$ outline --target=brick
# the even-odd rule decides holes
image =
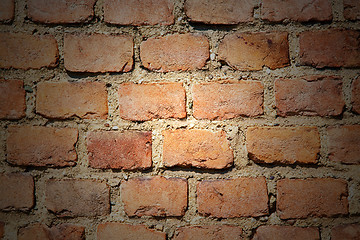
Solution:
[[[312,164],[316,163],[320,152],[320,136],[317,127],[251,127],[247,129],[246,145],[250,159],[258,163],[269,163],[292,164],[299,163],[308,164]]]
[[[198,84],[194,84],[192,91],[193,91],[193,114],[195,118],[200,119],[221,120],[234,118],[242,116],[245,117],[252,117],[264,114],[263,113],[263,87],[261,83],[256,81],[239,81],[241,82],[230,84],[210,83]]]
[[[163,162],[166,167],[172,167],[176,166],[183,167],[192,167],[210,169],[221,169],[229,167],[233,165],[233,154],[226,136],[225,132],[221,131],[214,132],[207,130],[185,130],[182,129],[178,130],[168,130],[163,132],[164,139],[163,148]]]
[[[47,209],[59,217],[74,217],[83,216],[87,217],[96,216],[102,216],[110,213],[110,189],[105,183],[94,180],[71,179],[61,180],[51,179],[46,182],[46,189],[45,191],[46,195],[45,204]]]
[[[184,8],[187,16],[191,22],[200,22],[208,24],[237,24],[241,22],[248,22],[254,20],[253,13],[255,5],[255,1],[239,0],[229,0],[225,1],[207,0],[186,0]]]
[[[241,237],[242,233],[242,229],[240,227],[224,225],[215,225],[211,226],[196,226],[184,227],[178,228],[175,235],[174,240],[196,240],[200,239],[215,240],[242,240],[243,238]]]
[[[181,83],[162,83],[140,84],[126,83],[119,86],[119,103],[120,117],[127,120],[139,121],[143,121],[161,118],[186,118],[186,109],[185,105],[186,101],[185,95],[185,91]]]
[[[360,20],[360,2],[357,0],[343,0],[344,9],[343,11],[345,19],[350,20]]]
[[[22,33],[8,33],[2,32],[0,35],[0,68],[4,68],[6,69],[13,68],[26,70],[31,69],[39,69],[43,67],[47,67],[51,68],[58,65],[58,60],[59,56],[58,47],[57,43],[54,37],[50,35],[33,35]]]
[[[109,169],[140,170],[146,169],[152,167],[152,132],[147,132],[127,131],[125,132],[90,132],[87,136],[87,145],[89,160],[89,166],[94,168]]]
[[[54,119],[65,119],[75,117],[86,119],[106,119],[108,114],[108,103],[106,87],[104,83],[94,82],[42,82],[37,85],[37,91],[36,112],[47,118]]]
[[[304,0],[300,1],[296,0],[290,0],[286,1],[278,0],[263,0],[261,7],[261,15],[262,19],[267,20],[273,22],[279,22],[283,21],[287,19],[289,20],[301,22],[316,21],[332,21],[332,8],[330,0]]]
[[[124,209],[127,215],[132,216],[159,216],[163,217],[168,216],[183,216],[187,206],[187,183],[186,179],[178,178],[167,178],[160,176],[156,176],[154,177],[143,177],[131,179],[127,181],[122,181],[121,186],[121,197],[124,204]]]
[[[202,181],[197,184],[197,193],[198,211],[201,215],[222,218],[245,217],[256,217],[266,215],[269,213],[268,208],[268,199],[267,188],[265,178],[260,177],[258,178],[244,178],[232,179],[210,180],[206,180]]]
[[[74,72],[89,72],[93,73],[100,72],[128,72],[132,70],[133,64],[133,48],[134,46],[132,37],[125,35],[116,35],[94,34],[89,35],[85,34],[65,34],[64,41],[64,63],[66,70]]]
[[[32,177],[28,175],[17,173],[12,173],[8,174],[0,174],[0,209],[5,211],[16,210],[26,211],[31,209],[34,205],[34,182]]]
[[[330,76],[320,77],[314,77],[310,76],[308,77],[304,77],[300,79],[277,79],[275,82],[275,88],[276,110],[278,115],[283,117],[295,115],[312,116],[338,116],[342,114],[345,104],[342,94],[342,81],[338,78]]]
[[[360,164],[360,125],[350,125],[352,126],[327,127],[328,138],[329,160],[348,164]]]
[[[357,77],[359,78],[355,79],[352,85],[352,99],[351,97],[352,103],[352,111],[358,114],[360,114],[360,77]]]
[[[4,235],[4,234],[5,230],[4,232],[5,224],[4,222],[0,222],[0,239],[2,239]]]
[[[68,224],[63,224],[54,226],[50,228],[43,224],[33,224],[26,227],[19,229],[18,234],[18,240],[30,240],[28,239],[35,240],[85,240],[85,229],[84,227]]]
[[[8,128],[7,149],[7,161],[12,164],[23,166],[34,166],[38,167],[45,166],[55,167],[74,166],[77,161],[77,155],[75,147],[78,137],[78,133],[77,129],[67,128],[60,128],[37,126],[11,126]]]
[[[0,2],[0,20],[1,22],[5,22],[10,21],[14,19],[14,12],[15,8],[14,4],[14,0],[3,0],[1,1]]]
[[[286,240],[290,239],[297,240],[301,240],[305,239],[310,240],[320,240],[319,232],[318,228],[312,227],[305,228],[301,227],[285,226],[277,226],[273,225],[271,226],[261,226],[257,229],[255,234],[253,240]]]
[[[180,71],[195,70],[204,67],[206,62],[209,57],[209,42],[206,36],[195,34],[174,34],[169,36],[151,38],[141,43],[140,50],[140,55],[141,61],[144,67],[150,70],[160,72]]]
[[[74,0],[66,0],[62,1],[54,0],[29,0],[27,3],[28,17],[36,22],[51,24],[74,23],[81,23],[89,21],[94,16],[94,10],[93,10],[96,0],[84,0],[80,1]]]
[[[298,218],[317,217],[331,217],[346,214],[348,213],[348,202],[347,198],[348,194],[346,181],[341,179],[323,178],[314,178],[312,179],[283,179],[278,181],[277,188],[277,215],[282,219]]]
[[[347,225],[342,225],[332,228],[331,233],[331,240],[358,240],[360,236],[360,225],[358,224],[349,224]]]
[[[125,25],[132,25],[136,26],[147,25],[170,25],[174,23],[174,16],[173,12],[174,8],[174,3],[170,0],[159,0],[155,1],[151,0],[144,0],[140,1],[136,0],[104,0],[104,18],[105,22],[116,24]]]
[[[97,231],[97,240],[117,240],[121,236],[122,239],[137,239],[142,240],[140,239],[159,240],[166,240],[166,234],[162,232],[157,231],[150,229],[143,225],[132,225],[114,222],[107,222],[109,223],[99,224]]]
[[[219,45],[218,56],[219,60],[224,61],[236,70],[260,70],[265,66],[271,69],[275,69],[285,67],[290,65],[289,56],[288,34],[284,32],[258,32],[256,33],[236,33],[227,35]]]
[[[300,64],[305,65],[312,66],[316,68],[333,67],[360,67],[360,31],[339,29],[327,29],[329,30],[313,31],[307,31],[300,34]]]
[[[26,107],[25,98],[25,92],[23,84],[23,81],[19,80],[4,80],[0,79],[0,119],[10,119],[8,120],[19,119],[25,117],[25,111]]]

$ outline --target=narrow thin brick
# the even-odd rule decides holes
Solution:
[[[14,12],[15,8],[14,4],[14,0],[1,0],[0,3],[0,21],[2,22],[6,22],[10,21],[14,19]]]
[[[97,240],[118,240],[119,238],[124,239],[133,239],[140,240],[144,239],[153,240],[166,240],[166,234],[162,232],[157,231],[148,228],[144,225],[133,225],[114,222],[107,222],[109,223],[99,224],[97,231]]]
[[[2,239],[4,237],[5,229],[4,230],[5,226],[5,223],[4,222],[0,222],[0,239]]]
[[[295,240],[320,240],[319,229],[314,227],[302,228],[304,227],[283,226],[270,225],[268,226],[261,226],[257,229],[253,239],[251,240],[286,240],[290,239]]]
[[[50,228],[43,224],[33,224],[23,228],[20,228],[18,232],[18,240],[30,240],[28,239],[35,240],[85,240],[85,229],[84,227],[68,224],[62,224],[54,226]]]
[[[216,225],[210,226],[194,226],[184,227],[178,228],[175,235],[174,240],[196,240],[200,239],[215,240],[242,240],[242,230],[241,228],[236,226],[222,225]]]
[[[18,119],[25,117],[25,111],[26,107],[25,98],[25,92],[23,84],[23,81],[19,80],[6,80],[0,79],[0,119],[7,119],[11,120]]]
[[[352,99],[351,97],[352,103],[352,111],[358,114],[360,114],[360,77],[357,77],[359,78],[355,79],[352,85]]]
[[[344,9],[343,11],[345,19],[350,20],[360,20],[360,2],[357,0],[343,0]]]
[[[346,225],[342,225],[332,228],[331,233],[331,240],[358,240],[360,237],[360,224],[350,224]]]

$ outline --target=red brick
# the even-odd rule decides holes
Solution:
[[[24,228],[20,228],[18,232],[18,240],[50,240],[50,234],[49,230],[45,225],[41,224],[34,224],[32,225]]]
[[[261,177],[259,178],[243,178],[233,179],[211,180],[206,180],[202,181],[197,184],[198,208],[199,213],[206,216],[223,218],[242,217],[256,217],[266,215],[269,213],[268,208],[268,199],[267,188],[265,178]]]
[[[25,98],[25,91],[23,85],[23,81],[19,80],[4,80],[0,79],[0,119],[20,119],[25,117],[25,111],[26,107]]]
[[[317,127],[250,127],[247,131],[247,135],[246,144],[249,156],[254,161],[260,163],[273,163],[288,164],[303,163],[305,164],[316,163],[320,152],[320,136]]]
[[[152,132],[145,132],[127,131],[125,132],[90,132],[87,136],[87,145],[89,160],[89,166],[94,168],[109,169],[107,168],[116,169],[123,169],[127,170],[146,169],[151,167],[152,163],[151,155],[152,151],[151,143],[152,143]]]
[[[328,138],[329,160],[339,162],[347,164],[360,164],[360,125],[353,125],[352,126],[348,126],[330,127],[327,128]]]
[[[175,34],[167,36],[151,38],[141,43],[140,50],[140,57],[144,67],[150,70],[161,72],[178,71],[195,70],[204,67],[206,62],[209,57],[209,41],[205,36],[197,34]]]
[[[11,173],[9,174],[0,174],[0,209],[6,211],[13,210],[17,210],[26,211],[31,209],[34,205],[34,182],[32,177],[28,175],[16,173]]]
[[[106,87],[104,83],[94,82],[42,82],[37,85],[37,91],[36,112],[47,118],[54,119],[65,119],[75,117],[86,119],[106,119],[108,112],[108,103]]]
[[[220,43],[219,48],[218,56],[220,60],[224,61],[236,70],[260,70],[265,66],[271,69],[281,68],[290,65],[289,56],[288,34],[284,32],[258,32],[254,33],[236,33],[225,36],[224,40]]]
[[[257,116],[263,114],[263,87],[261,83],[256,81],[240,81],[240,82],[231,84],[209,83],[199,84],[195,84],[193,88],[193,114],[195,118],[200,119],[221,120],[234,118],[242,116],[251,117]]]
[[[240,227],[224,225],[214,225],[212,226],[193,226],[178,228],[175,237],[172,239],[177,240],[196,240],[200,239],[215,240],[242,240],[241,233],[242,235],[242,230]]]
[[[170,167],[178,166],[183,167],[191,167],[211,169],[221,169],[229,167],[233,165],[233,154],[226,136],[225,132],[221,131],[214,132],[207,130],[185,130],[182,129],[178,130],[168,130],[163,132],[164,139],[163,148],[163,161],[165,166]]]
[[[28,239],[35,240],[85,240],[85,228],[79,226],[68,224],[63,224],[55,226],[50,228],[43,224],[35,224],[19,229],[18,234],[18,240],[30,240]]]
[[[360,67],[360,32],[354,30],[332,29],[327,30],[315,31],[307,31],[300,34],[300,64],[312,66],[317,68],[332,67]]]
[[[66,70],[76,72],[128,72],[132,70],[133,64],[133,46],[134,46],[132,37],[125,35],[116,35],[94,34],[89,35],[85,34],[65,34],[64,41],[64,63]]]
[[[298,218],[317,217],[329,217],[336,216],[348,213],[348,202],[347,198],[348,194],[346,181],[341,179],[323,178],[324,179],[315,178],[311,179],[287,179],[279,180],[277,186],[277,214],[282,219]]]
[[[8,33],[2,32],[0,35],[0,68],[14,68],[27,70],[30,69],[39,69],[43,67],[53,67],[57,66],[59,56],[57,43],[54,37],[50,35],[33,35],[22,33]]]
[[[360,77],[357,77],[359,78],[355,79],[352,85],[352,99],[351,97],[352,103],[352,111],[358,114],[360,114]]]
[[[185,101],[186,103],[185,95],[185,91],[181,83],[162,83],[140,84],[126,83],[119,86],[119,103],[120,117],[127,120],[142,121],[150,120],[160,118],[185,118],[186,116]]]
[[[59,217],[70,217],[87,216],[85,217],[105,215],[110,214],[110,190],[106,183],[88,179],[71,179],[61,180],[51,179],[46,182],[46,195],[45,204],[47,209]]]
[[[237,24],[241,22],[248,22],[253,20],[253,13],[255,5],[255,1],[239,0],[228,0],[224,1],[210,0],[186,0],[184,8],[185,8],[185,12],[190,21],[195,22],[200,22],[208,24]]]
[[[2,239],[4,235],[4,229],[5,225],[4,222],[0,222],[0,239]]]
[[[125,25],[133,25],[137,26],[146,25],[170,25],[174,23],[174,14],[173,16],[174,5],[173,1],[169,0],[159,0],[155,1],[151,0],[144,0],[140,1],[136,0],[105,0],[104,5],[104,18],[105,22],[116,24]]]
[[[187,183],[186,179],[178,178],[167,178],[160,176],[156,176],[154,177],[143,177],[131,179],[127,181],[122,181],[121,186],[121,197],[124,204],[124,209],[127,215],[132,216],[159,216],[163,217],[168,216],[183,216],[187,206]]]
[[[287,19],[300,22],[315,21],[328,21],[332,20],[332,10],[331,1],[327,0],[304,0],[300,1],[296,0],[289,0],[285,1],[279,0],[263,0],[261,7],[261,13],[262,19],[267,20],[273,22],[280,22]]]
[[[331,240],[358,240],[360,236],[360,225],[358,224],[350,224],[348,225],[342,225],[334,227],[331,232]]]
[[[14,8],[15,8],[14,4],[14,0],[3,0],[1,1],[0,2],[0,21],[4,22],[5,21],[9,21],[14,19]]]
[[[81,1],[73,0],[65,0],[61,1],[55,0],[30,0],[27,2],[28,16],[29,18],[36,22],[45,23],[57,24],[58,23],[80,23],[85,22],[89,20],[93,17],[94,12],[93,10],[96,0],[85,0]]]
[[[319,231],[317,228],[313,227],[307,228],[288,226],[277,226],[273,225],[271,226],[261,226],[257,229],[254,237],[253,240],[286,240],[290,239],[295,240],[320,240]]]
[[[352,20],[360,20],[360,2],[357,0],[343,0],[344,8],[344,15],[345,19]]]
[[[143,225],[132,225],[114,222],[111,222],[103,224],[99,224],[97,231],[97,240],[116,240],[120,238],[123,239],[134,239],[142,240],[140,239],[159,240],[166,240],[166,234],[162,232],[157,231],[150,229]]]
[[[320,77],[310,77],[304,77],[300,79],[277,79],[275,82],[275,93],[277,114],[282,117],[295,115],[314,116],[337,116],[342,114],[345,104],[342,94],[342,81],[338,78],[330,76]]]
[[[38,126],[10,126],[8,130],[7,147],[7,161],[12,164],[24,166],[50,166],[55,167],[74,166],[77,161],[77,155],[75,147],[78,137],[78,133],[77,129],[67,128],[58,128]]]

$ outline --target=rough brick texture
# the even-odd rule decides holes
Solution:
[[[246,144],[249,156],[253,161],[261,163],[273,163],[288,164],[301,163],[308,164],[317,162],[318,155],[320,154],[320,135],[316,127],[252,127],[247,130]]]
[[[2,239],[4,235],[5,229],[4,231],[5,226],[4,222],[0,222],[0,239]]]
[[[228,141],[227,141],[225,132],[221,131],[214,132],[207,130],[168,130],[163,132],[164,139],[163,148],[163,161],[165,166],[170,167],[176,166],[185,167],[191,167],[211,169],[220,169],[232,166],[233,162],[233,154]]]
[[[51,179],[46,182],[46,188],[45,193],[46,195],[45,204],[48,210],[59,217],[73,217],[84,216],[88,217],[95,216],[106,215],[110,213],[110,189],[105,183],[93,180],[73,179],[59,180]]]
[[[13,19],[14,17],[14,0],[3,0],[1,1],[0,2],[0,21],[9,21]]]
[[[132,216],[180,216],[184,215],[187,205],[187,180],[180,178],[167,178],[160,176],[153,177],[143,177],[131,179],[127,181],[122,181],[121,186],[121,197],[124,204],[124,209],[127,215]]]
[[[18,240],[85,240],[85,229],[84,227],[68,224],[63,224],[54,226],[50,228],[43,224],[35,224],[22,228],[18,232]]]
[[[94,82],[59,82],[55,83],[49,82],[38,83],[37,90],[36,112],[47,118],[54,119],[64,119],[76,117],[87,119],[96,119],[94,118],[106,119],[108,112],[108,103],[106,87],[104,83]]]
[[[219,180],[206,180],[202,181],[197,184],[197,190],[198,212],[202,215],[213,217],[227,218],[238,217],[256,217],[266,215],[268,214],[268,198],[266,182],[264,178],[260,177],[261,178],[243,178]]]
[[[78,130],[71,128],[59,128],[36,126],[10,126],[8,130],[7,147],[7,161],[12,164],[24,166],[48,166],[53,167],[74,166],[77,161],[77,155],[75,147],[78,137]]]
[[[20,119],[25,117],[25,111],[26,107],[25,102],[25,91],[23,85],[23,81],[19,80],[4,80],[0,79],[0,119]]]
[[[206,36],[195,34],[174,34],[163,37],[150,38],[147,40],[142,42],[140,48],[140,55],[141,61],[144,67],[150,70],[161,72],[177,71],[194,70],[199,69],[205,66],[206,61],[209,57],[209,42]]]
[[[151,0],[144,0],[140,1],[136,0],[104,0],[104,20],[109,23],[124,25],[133,25],[137,26],[144,25],[169,25],[174,23],[174,17],[173,12],[174,6],[173,1],[169,0],[159,0],[155,1]]]
[[[172,239],[177,240],[196,240],[200,239],[215,240],[242,240],[241,233],[242,235],[242,230],[240,227],[224,225],[215,225],[211,226],[204,226],[182,227],[178,229],[177,229],[175,237]]]
[[[270,226],[261,226],[257,229],[255,234],[253,240],[286,240],[290,239],[295,240],[320,240],[319,231],[318,229],[313,227],[311,228],[307,228],[288,226],[277,226],[274,225]]]
[[[300,34],[300,64],[312,66],[317,68],[332,67],[360,67],[360,32],[354,30],[332,29],[327,30],[311,31],[307,31]]]
[[[53,24],[58,23],[80,23],[85,22],[89,20],[93,17],[94,12],[93,10],[96,0],[84,0],[80,1],[74,0],[64,0],[60,1],[56,0],[30,0],[27,2],[28,12],[28,17],[32,19],[33,21],[43,23],[49,23]]]
[[[68,71],[79,72],[128,72],[132,70],[133,64],[133,42],[132,37],[125,35],[116,35],[94,34],[89,35],[85,34],[65,34],[64,41],[64,63],[65,67]]]
[[[271,69],[281,68],[290,65],[289,58],[288,33],[282,32],[255,32],[253,33],[236,33],[225,36],[224,40],[220,43],[218,56],[220,60],[224,61],[236,70],[260,70],[265,66]]]
[[[334,227],[331,231],[331,240],[358,240],[360,237],[360,225],[358,224],[350,224],[348,225],[342,225]]]
[[[152,136],[151,132],[139,132],[135,131],[117,132],[102,132],[90,132],[87,136],[87,147],[89,159],[89,166],[94,168],[109,169],[107,168],[116,169],[132,170],[141,169],[139,170],[150,168],[152,164],[151,154],[152,152]]]
[[[345,19],[352,20],[360,20],[360,2],[357,0],[343,0],[344,8],[344,15]]]
[[[261,83],[256,81],[240,81],[239,83],[227,84],[212,83],[196,84],[193,87],[193,114],[195,118],[200,119],[221,120],[234,118],[242,116],[249,117],[259,116],[263,114],[263,87]]]
[[[310,77],[304,77],[300,79],[277,79],[275,82],[275,93],[277,114],[283,117],[295,115],[314,116],[337,116],[342,114],[345,104],[342,94],[342,81],[335,77],[330,76],[324,77],[308,76]]]
[[[352,99],[351,97],[352,103],[352,111],[358,114],[360,114],[360,77],[357,77],[359,78],[355,79],[352,85]]]
[[[22,33],[6,33],[2,32],[0,35],[0,68],[12,68],[28,70],[29,69],[39,69],[43,67],[53,67],[57,66],[58,56],[59,55],[57,43],[54,37],[50,35],[33,35]]]
[[[317,217],[330,217],[349,213],[348,212],[348,202],[347,198],[348,194],[347,185],[346,181],[341,179],[323,178],[324,179],[317,178],[312,179],[287,179],[279,180],[277,186],[278,195],[277,196],[277,214],[282,219],[298,218]]]
[[[142,121],[150,120],[160,118],[182,118],[186,117],[185,101],[185,91],[181,83],[162,83],[140,84],[126,83],[119,86],[119,103],[120,117],[127,120]]]
[[[16,210],[26,211],[31,209],[34,204],[34,182],[32,177],[28,175],[16,173],[12,173],[8,174],[0,174],[0,209],[5,211]]]
[[[114,222],[109,223],[99,224],[97,231],[97,240],[116,240],[120,238],[123,239],[129,239],[140,240],[144,239],[153,240],[166,240],[166,234],[162,232],[157,231],[150,229],[143,225],[132,225]]]

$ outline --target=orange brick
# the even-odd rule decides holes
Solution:
[[[360,225],[358,224],[349,224],[347,225],[342,225],[334,227],[331,231],[331,240],[358,240],[360,236]]]
[[[68,224],[63,224],[54,226],[50,228],[43,224],[33,224],[26,227],[19,229],[18,234],[18,240],[27,240],[31,239],[32,240],[85,240],[85,229],[84,227]]]
[[[240,227],[224,225],[215,225],[211,226],[194,226],[184,227],[178,228],[175,235],[174,240],[196,240],[200,239],[215,240],[242,240],[243,238],[241,237],[242,233],[242,229]]]
[[[19,80],[4,80],[0,79],[0,119],[20,119],[25,117],[25,111],[26,107],[25,98],[25,91],[23,85],[23,81]]]
[[[352,111],[358,114],[360,114],[360,77],[357,77],[359,78],[355,79],[352,85],[352,99],[351,97],[352,103]]]
[[[135,239],[162,240],[166,240],[166,234],[162,232],[157,231],[150,229],[143,225],[132,225],[114,222],[107,222],[109,223],[99,224],[97,231],[97,240],[114,240],[119,239],[120,236],[123,239]]]
[[[360,2],[357,0],[343,0],[344,10],[344,15],[345,19],[350,20],[360,20]]]
[[[255,234],[253,240],[286,240],[290,239],[295,240],[320,240],[319,231],[317,228],[311,227],[307,228],[288,226],[279,226],[273,225],[271,226],[261,226],[257,229]]]
[[[4,22],[6,21],[10,21],[14,19],[14,10],[15,6],[14,4],[14,0],[3,0],[1,1],[0,2],[0,21]]]

